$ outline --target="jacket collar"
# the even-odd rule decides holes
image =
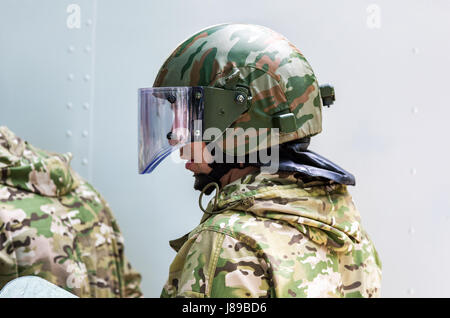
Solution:
[[[360,242],[362,238],[362,231],[360,223],[360,216],[345,185],[332,182],[316,181],[305,183],[293,173],[284,172],[275,174],[268,174],[261,172],[257,172],[245,176],[229,184],[222,189],[219,196],[218,207],[223,208],[240,200],[243,204],[237,206],[232,209],[246,211],[265,218],[284,221],[297,228],[319,244],[324,244],[337,251],[343,251],[350,250],[354,242]]]

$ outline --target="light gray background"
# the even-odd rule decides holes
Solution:
[[[157,297],[167,277],[169,265],[175,254],[168,246],[168,241],[184,234],[195,227],[200,217],[197,201],[198,193],[192,189],[193,179],[183,166],[166,160],[153,174],[137,175],[137,88],[151,86],[159,67],[178,44],[193,33],[207,26],[225,22],[239,22],[265,25],[283,34],[305,54],[321,83],[331,82],[336,88],[337,103],[324,111],[324,132],[312,140],[312,149],[329,158],[357,176],[357,186],[350,189],[362,215],[363,223],[376,245],[383,263],[382,296],[387,297],[450,297],[449,253],[450,197],[449,140],[450,2],[445,0],[355,1],[237,1],[51,0],[0,0],[0,122],[34,144],[46,149],[74,153],[73,166],[99,189],[109,202],[124,233],[128,258],[143,275],[142,287],[146,297]],[[69,28],[67,6],[72,3],[78,4],[81,10],[81,28]],[[376,9],[380,14],[377,24]]]

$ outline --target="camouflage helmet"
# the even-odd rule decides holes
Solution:
[[[192,86],[207,86],[221,88],[226,88],[232,83],[248,87],[251,95],[249,110],[240,115],[229,128],[280,128],[280,134],[276,142],[280,144],[320,133],[322,129],[322,116],[321,111],[322,101],[318,83],[311,67],[301,52],[283,36],[265,27],[248,24],[223,24],[207,28],[195,34],[180,44],[160,68],[154,83],[153,87]],[[267,139],[267,146],[275,146],[274,142]],[[253,151],[247,148],[246,153]],[[285,122],[281,126],[280,121]]]

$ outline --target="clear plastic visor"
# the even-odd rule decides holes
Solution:
[[[139,89],[139,173],[150,173],[160,162],[174,151],[191,141],[191,123],[193,119],[190,104],[190,98],[192,95],[192,87],[164,87],[162,88],[145,88]]]

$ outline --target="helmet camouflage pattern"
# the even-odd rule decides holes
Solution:
[[[320,133],[322,129],[321,99],[319,86],[311,67],[300,51],[283,36],[265,27],[247,24],[222,24],[205,29],[192,36],[178,46],[165,62],[159,71],[154,83],[154,87],[189,86],[207,86],[225,88],[231,83],[249,87],[251,97],[249,110],[241,115],[230,127],[234,129],[241,128],[273,128],[273,118],[280,114],[295,114],[295,127],[289,132],[280,132],[279,139],[271,142],[269,137],[266,142],[268,147]],[[253,150],[246,149],[246,153]]]

